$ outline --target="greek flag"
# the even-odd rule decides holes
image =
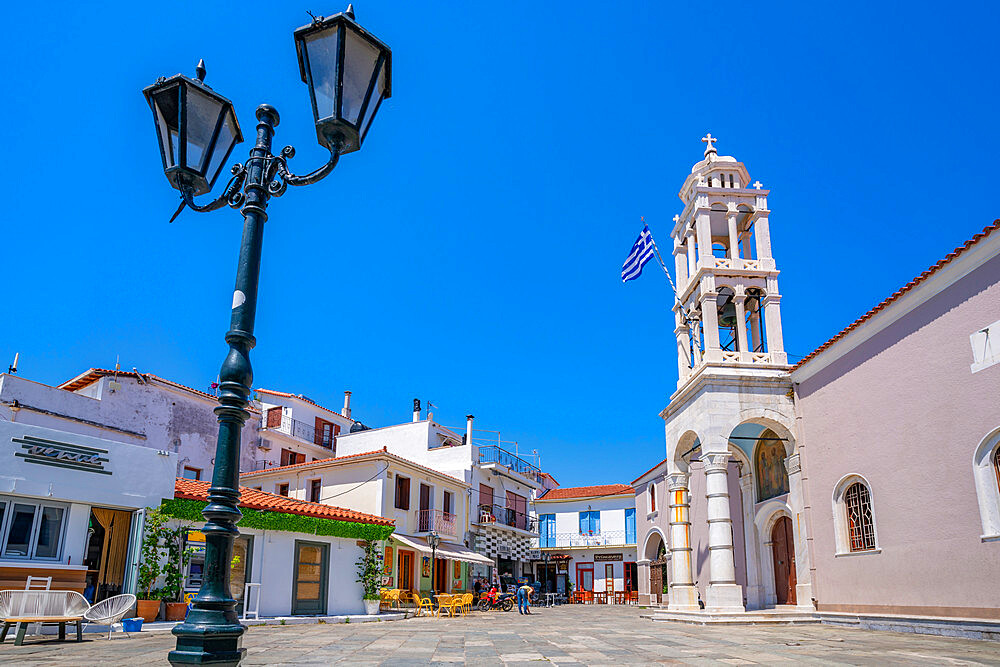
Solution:
[[[637,278],[641,275],[642,269],[647,262],[653,257],[654,251],[654,247],[651,235],[647,225],[645,225],[623,265],[621,277],[623,283]]]

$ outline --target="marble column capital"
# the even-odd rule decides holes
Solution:
[[[667,488],[669,491],[688,490],[689,474],[690,473],[680,472],[666,474]]]
[[[783,460],[788,474],[791,475],[796,474],[801,472],[801,465],[799,453],[795,453]]]
[[[703,453],[700,457],[706,472],[726,471],[731,455],[729,452],[719,452],[717,453]]]

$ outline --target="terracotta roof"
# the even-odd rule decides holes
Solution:
[[[800,367],[844,337],[852,331],[900,298],[907,292],[921,284],[949,263],[967,251],[974,245],[1000,228],[1000,218],[987,227],[923,272],[900,289],[877,305],[794,365],[790,370],[794,370]]]
[[[290,498],[245,487],[238,487],[241,494],[240,506],[251,509],[301,515],[324,519],[390,526],[395,524],[393,520],[348,509]],[[210,482],[176,478],[175,483],[175,498],[207,501]]]
[[[260,388],[253,390],[257,392],[287,398],[293,398],[301,400],[314,406],[326,411],[337,415],[344,419],[346,419],[352,423],[357,421],[344,416],[338,411],[327,408],[300,394],[294,394],[279,391]]]
[[[90,368],[89,370],[57,386],[57,388],[73,392],[78,391],[92,384],[101,378],[106,376],[129,377],[147,381],[151,379],[169,386],[196,394],[213,402],[218,402],[218,397],[214,395],[164,378],[151,373],[140,373],[133,371],[118,371],[110,369]],[[258,412],[252,407],[247,408],[252,412]]]
[[[657,468],[665,463],[670,459],[665,458],[643,473],[634,480],[632,482],[633,485],[641,479],[652,472]]]
[[[253,471],[241,473],[241,478],[270,473],[281,470],[304,469],[320,465],[371,456],[371,457],[392,459],[407,464],[431,474],[449,479],[462,486],[469,486],[463,480],[444,473],[399,456],[388,451],[386,446],[381,449],[362,453],[322,459],[309,462],[269,468],[259,471]]]
[[[634,494],[634,489],[631,485],[621,484],[609,484],[607,485],[586,486],[580,487],[557,488],[550,490],[537,500],[556,500],[580,498]]]

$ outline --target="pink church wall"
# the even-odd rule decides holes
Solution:
[[[1000,364],[972,374],[969,335],[1000,318],[1000,257],[994,258],[798,386],[805,488],[812,515],[816,596],[820,610],[919,614],[1000,618],[1000,542],[983,542],[972,464],[973,452],[985,436],[1000,425]],[[870,484],[880,552],[836,557],[832,496],[837,483],[851,472],[863,476]]]

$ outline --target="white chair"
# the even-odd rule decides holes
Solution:
[[[0,632],[0,643],[3,642],[11,625],[16,625],[17,629],[16,646],[21,645],[29,624],[38,623],[59,624],[59,640],[65,640],[65,625],[70,622],[76,625],[77,641],[82,641],[82,633],[81,622],[90,605],[82,595],[74,591],[45,591],[35,590],[29,591],[5,590],[0,592],[0,616],[3,620],[3,628]]]
[[[244,589],[243,603],[244,607],[242,620],[249,620],[252,614],[254,620],[259,620],[259,611],[261,587],[260,583],[246,582]],[[256,604],[251,607],[251,597],[254,590],[256,590]]]
[[[85,621],[99,625],[109,625],[109,632],[108,639],[112,640],[112,632],[116,624],[121,624],[123,632],[130,638],[121,621],[132,609],[136,603],[136,596],[131,594],[123,594],[108,598],[91,606],[83,615]]]
[[[28,591],[35,590],[43,590],[47,591],[51,589],[52,577],[47,577],[33,576],[29,575],[26,580],[26,584],[24,590]],[[28,626],[28,632],[33,635],[40,634],[41,630],[41,625],[36,623]]]

